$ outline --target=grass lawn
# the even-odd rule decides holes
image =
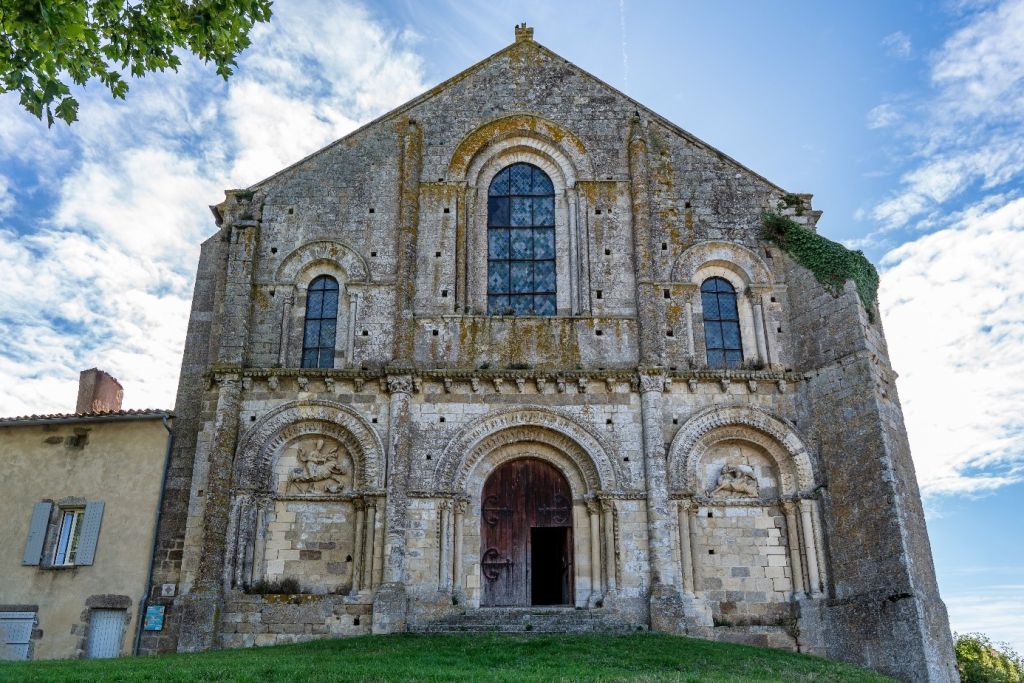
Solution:
[[[99,660],[71,660],[0,664],[0,681],[250,681],[254,683],[315,680],[350,681],[583,681],[891,681],[858,667],[793,653],[656,634],[612,635],[503,635],[497,634],[421,635],[403,634],[317,641],[294,645],[230,650],[198,654]]]

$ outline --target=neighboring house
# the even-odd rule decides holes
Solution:
[[[109,374],[95,369],[82,372],[76,413],[0,418],[0,540],[8,550],[0,556],[0,659],[10,660],[114,656],[132,654],[140,611],[140,601],[146,594],[159,500],[170,441],[170,412],[157,410],[121,410],[121,386]]]

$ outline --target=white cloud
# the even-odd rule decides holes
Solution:
[[[970,592],[944,593],[944,599],[949,615],[951,628],[958,633],[983,633],[997,643],[1003,642],[1008,643],[1018,652],[1024,652],[1024,621],[1021,617],[1024,612],[1024,586],[1015,584],[980,587]],[[1020,567],[1009,568],[1019,576],[1024,570]]]
[[[1018,179],[1024,172],[1024,9],[1023,0],[1006,0],[997,6],[981,11],[966,25],[950,37],[934,57],[930,76],[935,90],[925,107],[924,120],[917,125],[907,141],[910,161],[918,166],[901,177],[902,188],[874,209],[872,216],[889,229],[902,227],[934,210],[972,187],[988,190]],[[867,122],[884,124],[889,111],[884,104],[872,110]]]
[[[889,126],[899,122],[901,118],[897,111],[889,104],[885,103],[872,108],[867,115],[867,124],[870,129],[876,129]]]
[[[0,218],[12,211],[15,205],[15,199],[10,190],[10,180],[6,177],[0,174]]]
[[[78,371],[95,365],[110,371],[124,383],[126,407],[170,407],[173,403],[200,242],[216,230],[206,205],[219,201],[225,188],[250,185],[424,90],[421,59],[409,49],[416,35],[384,29],[360,6],[309,1],[278,5],[272,24],[255,30],[253,46],[242,56],[235,76],[226,84],[195,59],[184,59],[179,73],[154,74],[133,83],[127,102],[114,101],[99,88],[79,92],[81,120],[70,128],[40,126],[7,98],[0,98],[0,159],[15,158],[32,167],[59,199],[32,234],[18,234],[2,219],[12,200],[0,175],[0,249],[4,254],[0,277],[0,338],[6,340],[0,356],[0,415],[73,410]]]
[[[925,493],[956,493],[988,491],[1024,479],[1024,413],[1019,402],[1024,394],[1024,278],[1024,198],[1006,199],[968,208],[947,227],[903,245],[884,256],[880,302],[893,364],[900,372],[899,385],[920,484]]]
[[[884,37],[881,42],[887,53],[891,56],[905,59],[911,55],[912,49],[912,45],[910,37],[901,31],[897,31]]]

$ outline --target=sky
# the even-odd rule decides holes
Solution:
[[[257,28],[230,81],[185,54],[180,70],[132,81],[127,101],[114,101],[96,82],[78,90],[80,121],[48,129],[21,109],[14,94],[0,97],[0,416],[73,410],[79,370],[98,365],[123,381],[126,407],[172,407],[200,243],[216,230],[207,205],[220,203],[224,189],[249,186],[506,46],[521,20],[535,27],[536,40],[791,192],[813,192],[819,233],[865,252],[881,271],[880,307],[923,495],[939,582],[954,631],[980,632],[1024,650],[1024,245],[1024,0],[808,2],[645,2],[625,0],[469,2],[281,0],[270,23]]]

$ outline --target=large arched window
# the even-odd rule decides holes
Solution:
[[[556,311],[555,227],[554,190],[552,182],[545,172],[529,163],[516,163],[500,171],[490,183],[488,202],[488,313],[494,315],[554,315]]]
[[[742,366],[743,358],[736,293],[731,283],[720,277],[713,277],[704,281],[701,287],[701,297],[708,366],[712,368],[738,368]]]
[[[334,358],[337,324],[339,292],[339,286],[337,280],[329,276],[323,275],[315,278],[310,284],[307,294],[303,341],[302,368],[334,368]]]

